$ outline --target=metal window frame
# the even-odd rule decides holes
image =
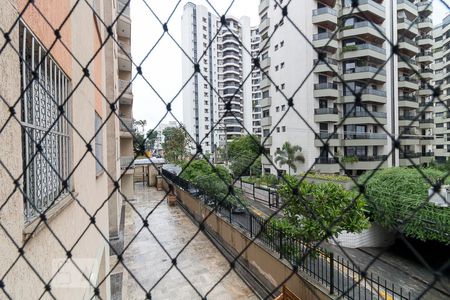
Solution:
[[[21,115],[24,187],[24,212],[25,222],[28,223],[32,221],[47,209],[66,197],[73,183],[68,178],[72,165],[72,138],[69,123],[64,117],[58,117],[58,107],[64,103],[71,91],[71,81],[62,68],[50,54],[46,55],[47,50],[24,22],[20,21],[19,29],[20,33],[19,50],[21,57],[20,69],[22,98],[21,99]],[[64,114],[71,121],[71,100],[64,104]],[[41,141],[42,154],[36,154],[36,145]],[[63,189],[63,182],[60,178],[67,181],[67,189]],[[38,78],[33,80],[32,71],[38,73]],[[40,141],[45,133],[45,140]]]

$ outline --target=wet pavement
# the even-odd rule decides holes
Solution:
[[[230,269],[227,261],[203,233],[199,233],[177,258],[176,265],[184,275],[172,264],[172,260],[195,234],[198,229],[178,206],[169,207],[164,200],[151,214],[148,218],[148,226],[152,233],[146,228],[141,229],[143,224],[138,214],[127,204],[125,208],[124,247],[131,243],[124,253],[124,263],[129,271],[122,267],[123,273],[122,299],[145,299],[146,291],[151,290],[151,299],[200,299],[207,294],[207,299],[258,299],[240,277],[232,270],[223,280],[219,279]],[[135,199],[132,204],[141,215],[145,217],[163,198],[165,193],[137,184],[135,188]],[[192,286],[186,278],[191,282]]]

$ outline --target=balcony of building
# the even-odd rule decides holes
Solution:
[[[419,67],[414,59],[412,59],[405,57],[398,57],[398,70],[409,75],[411,75],[418,71],[419,69]]]
[[[421,32],[427,33],[431,31],[432,31],[433,27],[433,22],[431,18],[425,17],[426,18],[422,18],[419,20],[418,27]]]
[[[119,41],[118,54],[118,67],[120,71],[122,71],[131,72],[132,68],[131,51],[130,46],[127,42]]]
[[[418,53],[415,59],[419,63],[432,63],[434,61],[433,54],[431,51],[423,51],[419,53]]]
[[[381,124],[383,125],[387,124],[387,114],[384,112],[378,112],[372,111],[368,112],[366,111],[353,111],[348,115],[344,121],[345,126],[346,125],[368,124]]]
[[[258,10],[260,15],[264,13],[269,7],[270,3],[270,0],[261,0],[259,5]]]
[[[272,98],[270,97],[266,97],[262,99],[261,102],[261,108],[268,107],[270,107],[272,103]]]
[[[397,3],[397,10],[405,12],[410,20],[414,20],[418,15],[418,10],[416,5],[412,2],[408,0],[398,0]]]
[[[363,90],[358,89],[354,92],[356,93],[360,93],[361,95],[361,101],[364,103],[368,103],[368,104],[372,103],[379,104],[385,104],[386,102],[386,91],[381,89],[367,88]],[[340,100],[341,103],[354,103],[355,99],[355,97],[351,92],[345,91],[344,92],[344,93]]]
[[[417,43],[410,39],[406,37],[401,37],[398,39],[398,43],[399,51],[401,55],[405,55],[408,57],[412,57],[419,53],[420,51],[418,46]]]
[[[432,96],[433,94],[433,90],[428,87],[429,86],[420,85],[418,90],[417,93],[419,96],[424,96],[424,97],[428,96]]]
[[[130,4],[126,5],[128,1],[124,0],[117,0],[117,14],[120,15],[117,21],[117,33],[119,37],[130,38],[131,38],[131,27],[130,8]]]
[[[262,58],[260,65],[261,69],[265,70],[266,69],[270,67],[271,63],[271,59],[268,57],[263,59]]]
[[[336,0],[315,0],[318,2],[331,7],[334,7],[336,3]]]
[[[422,78],[423,79],[428,80],[432,80],[434,77],[434,73],[432,69],[428,68],[424,68],[420,70],[420,74]]]
[[[428,164],[432,162],[433,160],[434,162],[434,152],[425,152],[427,153],[422,153],[422,156],[420,158],[420,163],[423,164]]]
[[[384,133],[357,132],[356,132],[345,132],[344,135],[344,140],[343,142],[344,146],[379,146],[386,145],[387,143],[387,135]]]
[[[359,38],[372,43],[380,44],[384,42],[384,37],[385,31],[383,27],[374,24],[368,21],[361,21],[355,23],[352,25],[346,26],[342,28],[340,34],[340,38]]]
[[[398,18],[397,21],[397,28],[399,36],[404,36],[408,38],[412,39],[418,35],[419,33],[417,23],[408,19],[409,18]]]
[[[364,58],[364,59],[368,58],[372,59],[377,62],[382,63],[386,60],[386,49],[376,45],[368,43],[356,45],[349,45],[342,47],[341,59],[351,59]]]
[[[261,118],[261,126],[266,127],[267,127],[272,125],[272,117],[270,116],[265,117]]]
[[[345,162],[344,165],[347,170],[372,170],[386,167],[387,163],[386,162],[387,157],[383,155],[378,155],[380,156],[357,156],[357,161],[353,162]]]
[[[432,14],[433,10],[432,1],[430,0],[422,0],[416,3],[418,10],[418,12],[421,18],[425,18],[430,16]]]
[[[420,165],[420,159],[422,155],[421,153],[416,153],[400,152],[399,157],[400,158],[399,162],[400,166],[407,166],[416,165]]]
[[[413,115],[399,115],[399,120],[398,125],[401,127],[418,127],[419,125],[418,117],[417,117]]]
[[[339,133],[323,132],[319,132],[317,136],[315,136],[315,141],[314,143],[316,147],[321,147],[325,144],[323,143],[328,143],[329,146],[338,147],[338,146],[342,146],[342,135],[338,134]]]
[[[119,120],[120,136],[123,137],[125,137],[132,138],[133,126],[133,119],[121,116],[120,115]]]
[[[398,106],[401,108],[408,108],[415,109],[419,108],[419,104],[417,99],[415,96],[401,95],[400,95],[398,99]]]
[[[434,135],[430,135],[428,136],[424,136],[420,137],[420,145],[434,145],[436,144]]]
[[[314,84],[314,97],[319,98],[337,99],[339,96],[338,84],[336,83],[317,83],[319,84]]]
[[[313,24],[326,28],[331,31],[335,31],[337,24],[337,14],[336,10],[330,7],[326,6],[327,7],[323,7],[313,10],[313,14],[312,19]]]
[[[315,171],[321,173],[328,174],[332,174],[339,173],[341,167],[340,166],[337,158],[327,157],[319,157],[315,159]]]
[[[422,36],[415,37],[417,38],[415,40],[418,46],[424,49],[428,49],[432,47],[434,42],[433,36],[429,34]]]
[[[372,0],[358,0],[358,10],[353,9],[351,0],[343,0],[342,16],[346,16],[352,14],[359,15],[365,19],[374,23],[379,24],[383,23],[386,17],[385,7],[383,5]]]
[[[434,119],[432,118],[423,118],[419,119],[420,128],[423,129],[433,129],[434,127]]]
[[[338,74],[339,69],[337,60],[328,57],[323,60],[314,59],[314,65],[316,65],[315,69],[314,67],[314,72],[317,73],[322,73],[331,76],[335,76],[333,75]]]
[[[419,84],[418,80],[412,78],[408,76],[399,76],[398,81],[398,88],[402,89],[405,91],[413,92],[418,90],[419,88]]]
[[[318,123],[335,123],[339,122],[340,116],[339,118],[339,113],[337,108],[318,108],[314,110],[314,121]]]
[[[317,49],[325,51],[332,53],[335,53],[338,47],[338,43],[335,33],[327,31],[329,32],[318,33],[313,35],[313,46]]]
[[[360,66],[353,69],[346,70],[343,75],[343,79],[346,81],[368,81],[371,83],[382,84],[386,82],[386,70],[371,66]]]
[[[262,34],[269,29],[270,25],[270,20],[269,18],[265,18],[259,25],[259,30],[260,34]]]
[[[133,101],[133,97],[132,90],[131,82],[129,81],[119,79],[118,83],[119,87],[119,93],[120,97],[119,102],[121,105],[132,105]]]

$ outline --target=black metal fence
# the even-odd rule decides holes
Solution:
[[[278,228],[264,218],[255,215],[247,211],[242,214],[235,215],[229,209],[219,208],[215,213],[231,223],[246,231],[250,238],[256,237],[268,250],[278,253],[280,259],[285,259],[292,265],[297,266],[298,270],[328,288],[330,294],[340,296],[349,299],[391,299],[407,300],[411,299],[411,292],[370,273],[362,275],[360,269],[348,260],[325,249],[312,246]],[[204,203],[212,208],[218,199],[208,194],[190,182],[168,171],[163,169],[162,174],[170,183],[188,192]]]

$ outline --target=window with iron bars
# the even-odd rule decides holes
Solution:
[[[32,220],[65,196],[67,192],[64,183],[69,187],[71,182],[66,181],[69,174],[70,162],[70,138],[67,118],[70,114],[68,97],[70,88],[70,81],[62,69],[55,61],[27,27],[21,22],[20,27],[20,42],[19,49],[21,56],[20,70],[21,74],[21,89],[22,95],[21,102],[22,142],[24,181],[24,215],[27,222]]]

